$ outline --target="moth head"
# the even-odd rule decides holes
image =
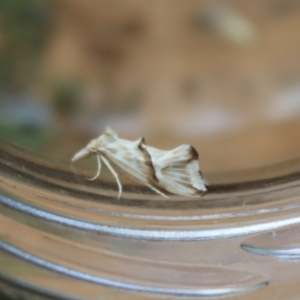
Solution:
[[[115,141],[118,139],[117,133],[109,127],[106,127],[105,131],[101,134],[98,138],[94,139],[87,144],[87,146],[79,151],[73,156],[72,161],[73,162],[87,158],[97,154],[98,150],[106,147],[106,145]]]
[[[97,154],[97,148],[98,141],[97,139],[93,139],[93,140],[89,142],[87,146],[76,153],[75,154],[72,158],[72,162],[73,162],[87,158],[92,156],[96,154]]]

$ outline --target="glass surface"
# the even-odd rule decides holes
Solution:
[[[117,200],[117,186],[111,179],[107,179],[107,170],[98,181],[87,181],[80,171],[84,173],[85,167],[73,174],[69,162],[53,159],[1,140],[0,157],[0,203],[1,207],[0,224],[1,248],[0,265],[3,291],[10,295],[11,285],[40,297],[55,295],[60,299],[95,299],[100,295],[106,299],[126,298],[141,299],[211,296],[217,297],[237,295],[235,299],[276,299],[277,293],[286,293],[285,299],[291,299],[299,293],[299,233],[300,187],[299,182],[300,160],[296,159],[265,167],[264,172],[269,175],[259,180],[260,168],[245,172],[224,173],[220,176],[206,175],[213,181],[206,196],[197,199],[172,195],[169,201],[140,185],[125,183],[121,200]]]

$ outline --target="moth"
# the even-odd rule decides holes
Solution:
[[[97,138],[90,141],[87,146],[76,153],[72,158],[72,162],[78,161],[96,154],[97,158],[98,168],[96,175],[89,180],[94,180],[100,175],[101,169],[101,160],[105,163],[107,167],[115,178],[119,189],[118,200],[121,196],[122,192],[122,186],[117,173],[113,167],[117,167],[134,179],[144,184],[165,198],[169,198],[166,194],[166,192],[178,195],[191,196],[199,196],[204,194],[207,190],[205,181],[201,173],[199,164],[197,151],[190,145],[184,144],[172,150],[168,151],[160,150],[146,145],[145,140],[143,137],[135,141],[131,141],[119,138],[116,132],[109,127],[106,127],[105,131]]]

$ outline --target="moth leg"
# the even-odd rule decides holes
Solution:
[[[99,177],[100,176],[101,168],[101,163],[100,156],[101,155],[97,154],[97,162],[98,168],[97,172],[95,176],[89,179],[88,180],[92,181]]]
[[[169,199],[169,197],[157,189],[152,186],[153,185],[148,184],[146,185],[157,193],[166,198],[167,199]]]
[[[121,196],[122,192],[122,186],[119,180],[118,175],[113,168],[109,162],[105,157],[101,156],[101,157],[104,162],[115,178],[117,182],[119,190],[118,199],[119,200]]]
[[[208,191],[206,190],[204,191],[202,191],[200,195],[202,196],[206,195]]]

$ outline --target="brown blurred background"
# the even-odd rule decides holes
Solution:
[[[0,136],[4,138],[66,160],[92,138],[100,134],[106,125],[113,127],[122,138],[134,139],[145,135],[147,143],[158,148],[171,149],[183,143],[193,144],[198,150],[203,171],[217,171],[255,167],[294,157],[300,155],[300,0],[255,0],[251,1],[139,0],[56,0],[49,1],[31,0],[0,1]]]

